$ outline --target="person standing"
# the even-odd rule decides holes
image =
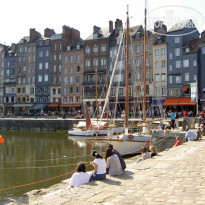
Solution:
[[[171,120],[171,125],[174,131],[175,118],[175,114],[171,109],[170,111],[170,115],[169,113]]]
[[[179,120],[178,122],[179,117],[178,112],[175,112],[175,124],[177,129],[179,129]]]

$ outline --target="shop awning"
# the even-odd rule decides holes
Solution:
[[[63,108],[68,107],[81,107],[81,104],[61,104],[60,107],[65,107]]]
[[[47,104],[34,104],[28,109],[31,110],[42,110],[49,104],[45,103]]]
[[[19,103],[15,104],[14,103],[13,107],[30,107],[34,104],[27,104],[23,103],[25,104],[19,104],[21,103],[17,104]]]
[[[192,105],[196,105],[196,102],[191,102],[191,98],[175,98],[171,99],[166,99],[163,104],[163,106],[179,106]]]
[[[180,101],[178,103],[179,106],[188,105],[196,105],[196,102],[191,102],[191,98],[180,98]]]
[[[51,103],[53,104],[48,104],[48,107],[58,107],[60,105],[57,103]]]
[[[163,106],[177,106],[180,99],[178,98],[173,98],[171,99],[166,99],[163,104]]]
[[[185,92],[189,89],[189,87],[185,87],[181,90]]]

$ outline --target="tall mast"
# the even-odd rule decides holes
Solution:
[[[143,103],[143,123],[147,122],[146,121],[146,19],[147,11],[146,4],[146,0],[145,1],[145,9],[144,24],[144,74],[143,78],[144,82],[143,88],[144,87]]]
[[[98,81],[97,74],[97,67],[95,71],[96,75],[96,109],[97,121],[98,124],[98,100],[97,97],[98,99],[97,91],[98,93],[97,84],[97,79]]]
[[[129,20],[128,5],[127,6],[127,24],[126,39],[126,91],[125,106],[125,127],[128,127],[128,123],[129,107]]]

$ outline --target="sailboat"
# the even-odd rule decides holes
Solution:
[[[124,132],[124,127],[121,127],[110,123],[106,121],[98,121],[98,119],[97,117],[97,121],[91,121],[90,116],[86,105],[86,121],[81,121],[76,125],[74,125],[73,130],[69,130],[68,133],[69,135],[78,136],[102,136],[107,135],[111,133],[116,134],[120,134]]]
[[[129,134],[128,130],[130,126],[128,125],[129,107],[129,18],[128,7],[127,10],[127,21],[126,26],[127,24],[126,33],[126,88],[125,109],[125,133],[121,134],[122,135],[114,136],[114,135],[111,137],[109,136],[105,138],[97,139],[89,139],[87,140],[96,141],[100,141],[106,143],[111,143],[115,149],[119,151],[121,155],[124,155],[133,153],[140,152],[140,148],[149,144],[151,139],[148,132],[147,133],[146,124],[147,126],[146,117],[146,15],[147,11],[146,6],[146,2],[145,4],[145,18],[144,39],[144,79],[143,77],[144,85],[143,106],[143,123],[141,126],[140,124],[136,125],[136,127],[140,127],[144,130],[143,131],[142,133],[133,133]],[[103,110],[104,111],[106,103],[105,104]],[[107,102],[107,100],[104,101]],[[111,87],[111,82],[110,85]],[[108,95],[106,98],[107,99]],[[102,120],[102,115],[101,118]]]

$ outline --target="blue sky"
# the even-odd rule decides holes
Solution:
[[[96,25],[102,28],[108,27],[109,20],[115,21],[118,18],[125,22],[126,16],[127,5],[129,5],[129,13],[131,26],[139,25],[143,23],[144,5],[145,0],[105,0],[101,1],[93,0],[77,0],[73,1],[65,0],[60,0],[56,1],[50,0],[37,0],[33,1],[29,0],[12,0],[8,1],[1,1],[1,22],[0,43],[6,42],[6,44],[16,43],[24,36],[29,35],[29,29],[34,28],[43,34],[44,28],[52,28],[59,34],[62,30],[62,26],[65,25],[78,29],[81,33],[81,38],[84,39],[92,33],[93,26]],[[194,17],[200,32],[205,29],[205,24],[204,20],[205,16],[205,0],[174,0],[170,1],[164,0],[148,0],[148,8],[149,14],[148,23],[152,24],[152,20],[156,17],[162,20],[164,16],[170,16],[175,17],[175,20],[189,19]]]

